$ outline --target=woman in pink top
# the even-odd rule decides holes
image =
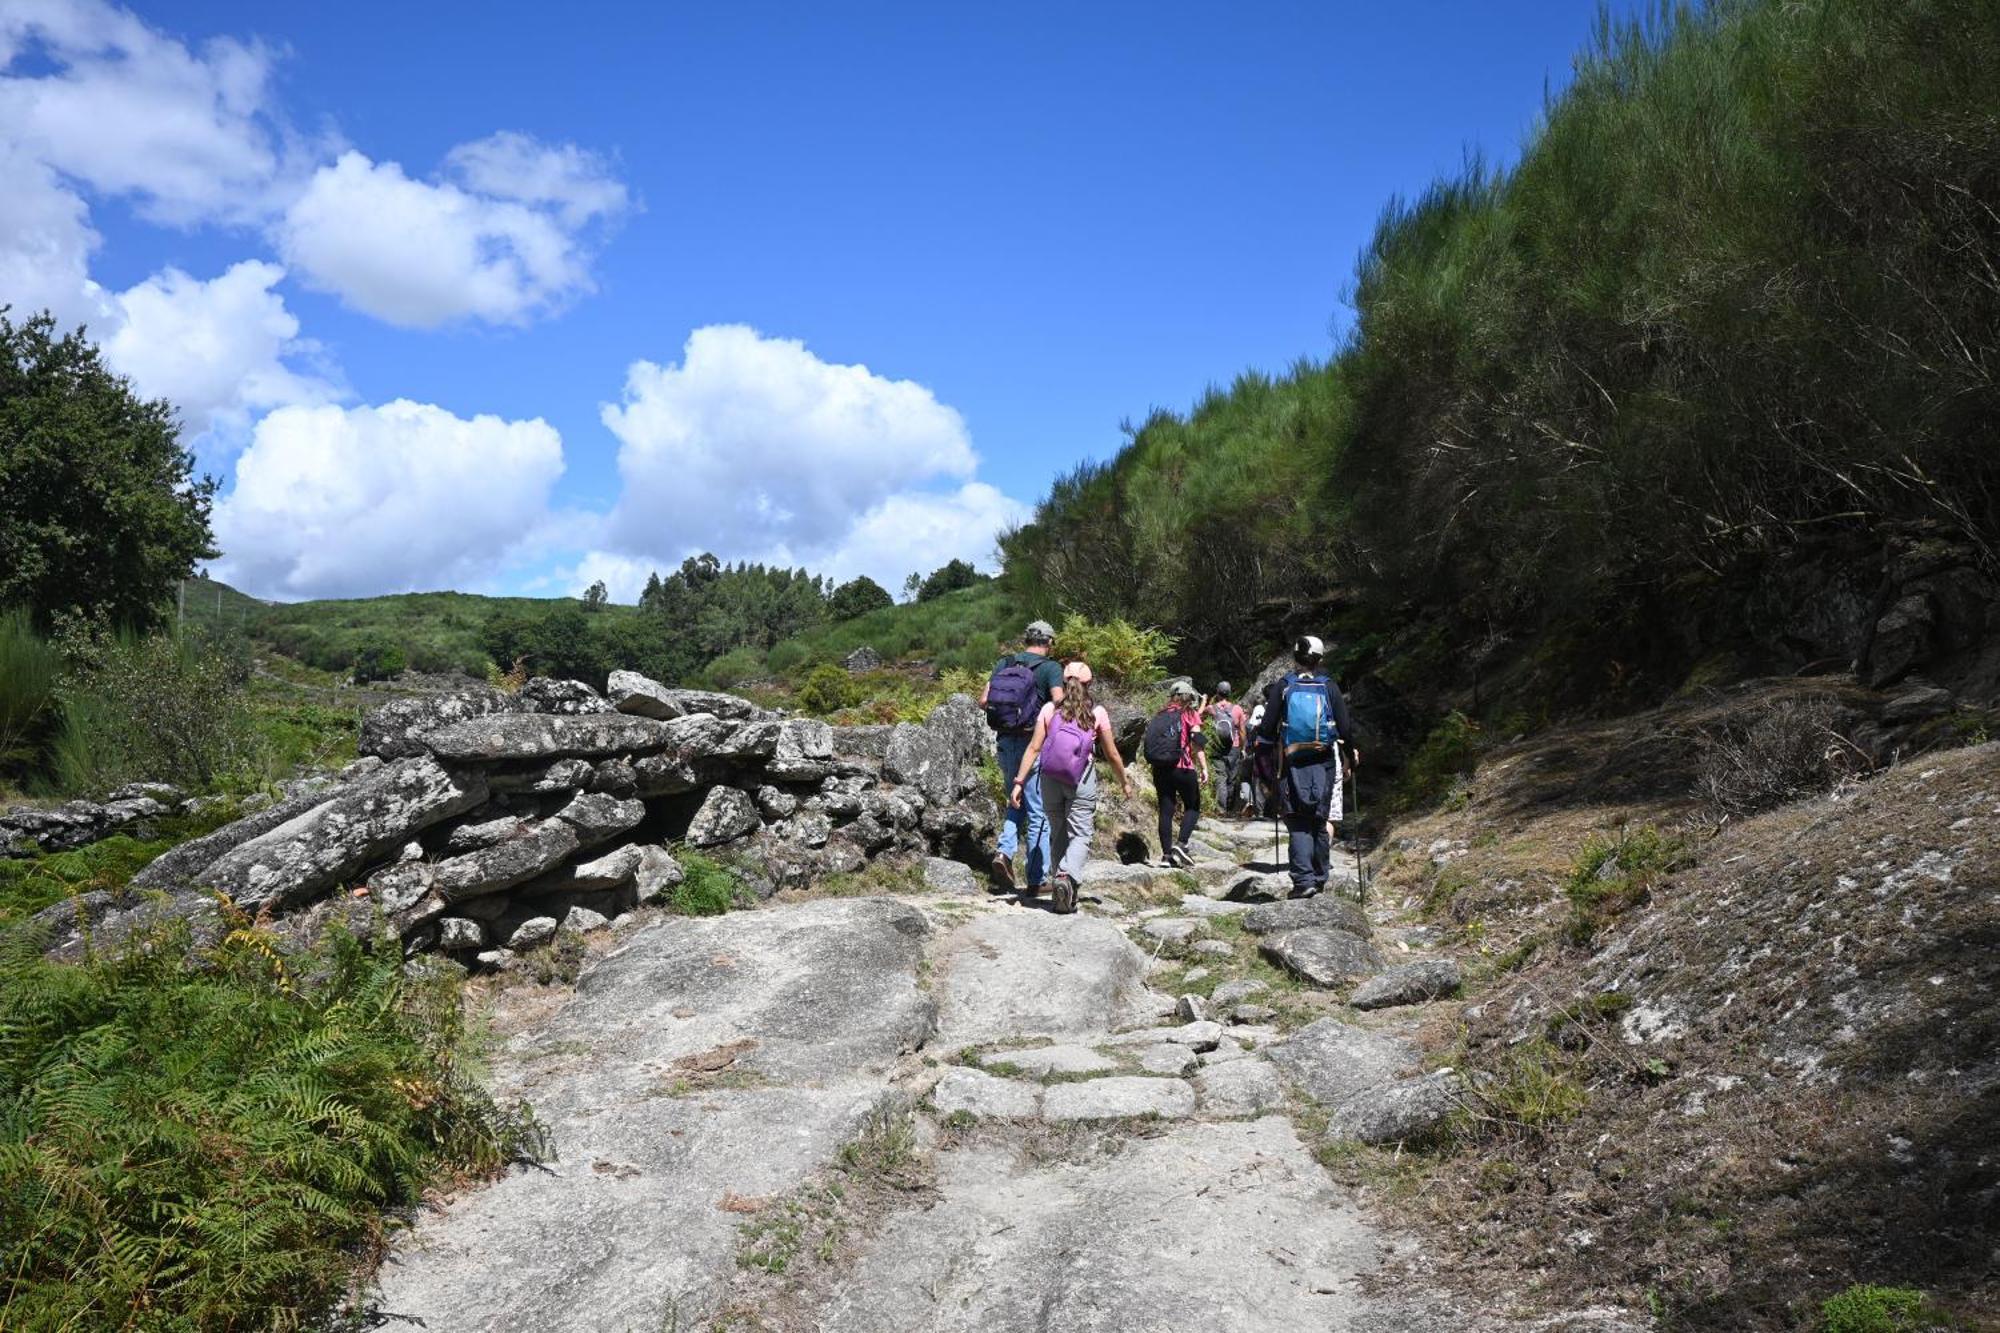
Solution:
[[[1100,750],[1112,765],[1127,798],[1133,786],[1118,750],[1107,710],[1093,702],[1090,694],[1091,668],[1081,660],[1065,666],[1062,701],[1044,705],[1009,796],[1016,807],[1023,801],[1025,784],[1039,762],[1042,798],[1050,832],[1054,911],[1074,913],[1077,901],[1077,881],[1088,855],[1098,794],[1094,762]]]

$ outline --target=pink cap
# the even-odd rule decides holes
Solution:
[[[1092,670],[1087,663],[1080,660],[1069,663],[1065,666],[1063,674],[1065,680],[1073,679],[1084,684],[1089,684],[1093,678]]]

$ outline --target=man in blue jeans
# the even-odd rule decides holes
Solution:
[[[1290,869],[1293,897],[1309,897],[1322,891],[1329,877],[1331,846],[1329,824],[1339,801],[1343,756],[1350,767],[1360,765],[1361,755],[1352,743],[1353,727],[1347,705],[1337,685],[1321,671],[1325,646],[1316,636],[1303,636],[1294,644],[1295,671],[1267,686],[1259,737],[1280,757],[1278,792],[1290,838]],[[1292,707],[1295,694],[1302,707]]]
[[[1032,738],[1035,720],[1043,704],[1063,699],[1062,668],[1050,655],[1055,631],[1046,621],[1036,620],[1025,627],[1022,651],[999,659],[979,701],[996,733],[997,762],[1002,775],[1016,774]],[[1049,836],[1038,771],[1029,776],[1020,808],[1010,806],[1003,796],[1002,823],[992,867],[994,886],[1011,892],[1015,887],[1014,856],[1023,855],[1027,894],[1031,896],[1042,888],[1049,862]]]

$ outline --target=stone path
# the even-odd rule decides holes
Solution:
[[[1257,960],[1275,939],[1334,932],[1369,955],[1366,917],[1333,904],[1302,922],[1283,908],[1255,935],[1255,902],[1282,890],[1254,858],[1269,853],[1269,826],[1211,826],[1194,872],[1094,864],[1082,913],[1065,918],[961,885],[920,898],[806,901],[700,921],[665,919],[640,929],[586,973],[575,995],[511,1039],[494,1073],[500,1095],[527,1098],[549,1126],[561,1156],[542,1168],[522,1168],[425,1216],[383,1269],[377,1310],[436,1329],[617,1331],[703,1328],[872,1330],[1349,1330],[1638,1328],[1603,1315],[1525,1325],[1462,1309],[1408,1281],[1371,1284],[1389,1258],[1422,1262],[1411,1242],[1380,1234],[1319,1165],[1305,1123],[1373,1140],[1409,1137],[1451,1109],[1457,1086],[1448,1072],[1421,1072],[1415,1046]],[[922,1183],[872,1189],[853,1143],[895,1119],[897,1160]],[[1456,987],[1434,959],[1404,984],[1362,960],[1383,1005],[1422,1001]]]

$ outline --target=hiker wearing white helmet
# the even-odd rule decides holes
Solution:
[[[1309,896],[1321,891],[1328,879],[1331,849],[1329,822],[1339,807],[1344,744],[1347,763],[1358,767],[1362,756],[1352,745],[1352,722],[1339,687],[1321,672],[1325,646],[1317,637],[1302,636],[1293,646],[1297,669],[1267,687],[1261,738],[1271,746],[1279,764],[1278,793],[1290,835],[1290,869],[1293,897]]]
[[[1077,660],[1064,668],[1062,698],[1042,707],[1030,744],[1013,776],[1010,805],[1022,805],[1027,782],[1038,773],[1050,834],[1053,872],[1052,905],[1058,914],[1076,911],[1078,881],[1089,852],[1098,794],[1095,760],[1100,753],[1112,766],[1126,798],[1132,794],[1132,782],[1119,753],[1108,710],[1094,703],[1089,689],[1093,674],[1088,664]]]
[[[1056,633],[1048,622],[1036,619],[1024,629],[1022,651],[1000,658],[978,700],[996,734],[997,761],[1002,773],[1011,775],[1019,768],[1034,733],[1039,712],[1045,704],[1063,699],[1062,668],[1050,655]],[[1029,770],[1021,803],[1003,800],[1002,823],[990,871],[996,888],[1010,892],[1015,889],[1014,858],[1018,851],[1024,863],[1027,895],[1036,894],[1044,884],[1050,849],[1049,829],[1042,805],[1040,776]]]

